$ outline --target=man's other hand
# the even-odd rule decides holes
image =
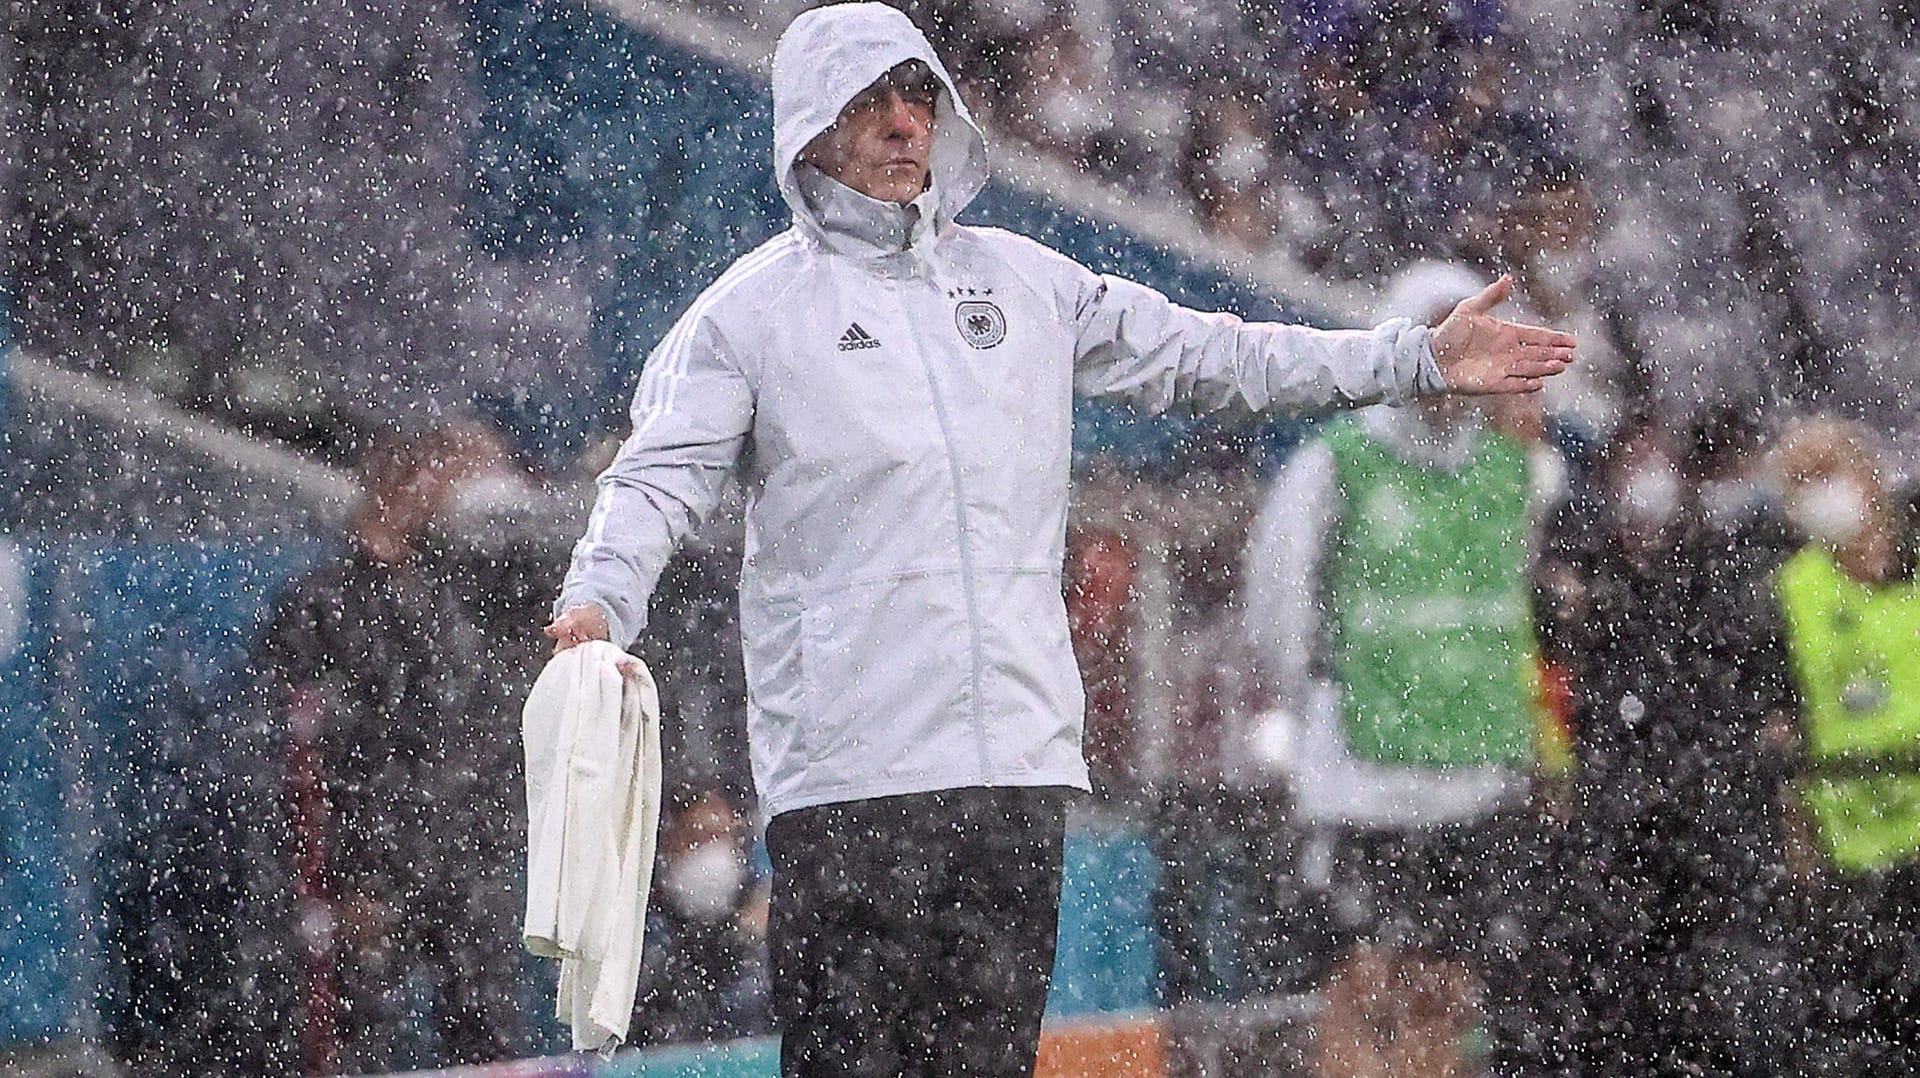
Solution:
[[[582,605],[568,608],[544,629],[545,634],[556,641],[554,654],[591,640],[610,640],[609,626],[604,611],[597,605]]]
[[[1503,276],[1478,294],[1462,301],[1432,333],[1431,344],[1435,360],[1450,392],[1469,394],[1524,393],[1541,390],[1545,379],[1563,371],[1575,358],[1575,338],[1570,334],[1544,328],[1505,321],[1493,316],[1490,312],[1509,297],[1513,284],[1511,276]]]

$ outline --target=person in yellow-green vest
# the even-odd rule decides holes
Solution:
[[[1920,829],[1920,582],[1900,554],[1905,527],[1887,476],[1863,430],[1842,421],[1823,419],[1804,422],[1783,439],[1779,452],[1783,506],[1807,544],[1778,571],[1777,588],[1802,718],[1804,771],[1798,787],[1801,815],[1824,868],[1812,940],[1808,994],[1829,1003],[1814,1027],[1812,1069],[1852,1075],[1920,1073]]]

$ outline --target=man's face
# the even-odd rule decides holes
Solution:
[[[803,152],[802,159],[839,182],[874,199],[905,204],[919,196],[927,187],[935,107],[940,84],[923,63],[910,62],[898,65],[855,97],[841,112],[832,127],[814,139]]]

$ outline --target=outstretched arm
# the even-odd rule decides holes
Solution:
[[[1228,314],[1199,312],[1174,303],[1150,288],[1121,278],[1096,275],[1062,258],[1076,336],[1076,390],[1087,396],[1116,396],[1155,413],[1182,401],[1209,410],[1237,407],[1255,411],[1313,412],[1376,403],[1403,404],[1418,396],[1447,392],[1476,394],[1533,392],[1572,360],[1574,339],[1567,334],[1503,321],[1489,314],[1512,287],[1507,278],[1463,303],[1437,330],[1398,318],[1368,330],[1324,330],[1305,326],[1247,322]]]

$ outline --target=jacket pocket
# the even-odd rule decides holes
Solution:
[[[911,774],[966,775],[980,769],[982,750],[971,696],[975,667],[960,581],[952,573],[929,573],[865,582],[808,596],[802,616],[800,649],[806,657],[805,687],[807,716],[802,737],[809,786],[864,785],[883,777]]]
[[[996,720],[993,764],[1009,773],[1055,773],[1080,767],[1084,704],[1082,683],[1070,641],[1067,616],[1058,573],[1046,569],[1004,568],[980,573],[980,601],[986,614],[983,636],[987,676],[986,708]]]

